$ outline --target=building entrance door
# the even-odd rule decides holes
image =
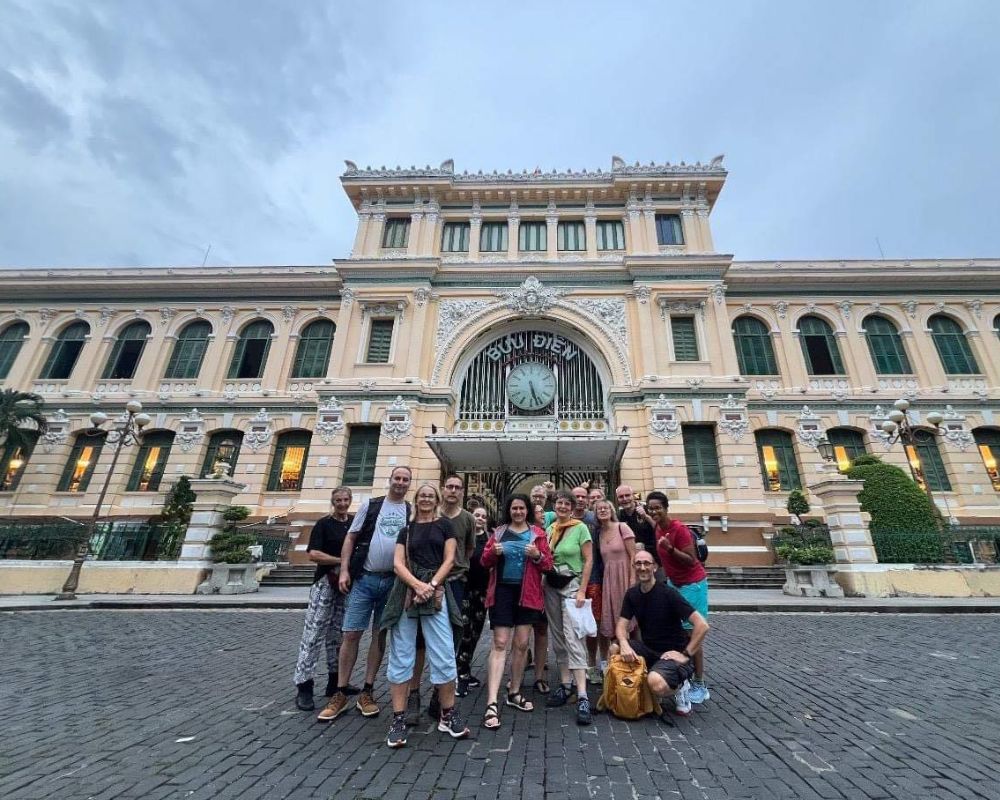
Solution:
[[[601,471],[585,469],[559,468],[543,471],[536,470],[528,471],[467,471],[461,472],[466,482],[466,500],[473,498],[481,501],[495,519],[505,498],[516,493],[529,494],[532,487],[547,481],[553,482],[558,490],[571,490],[579,485],[599,486],[610,496],[618,482],[618,469],[616,465],[614,469]]]

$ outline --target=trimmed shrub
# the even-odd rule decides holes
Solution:
[[[858,457],[846,475],[850,478],[864,481],[864,487],[858,495],[862,510],[871,514],[871,531],[888,530],[914,533],[923,532],[937,532],[941,530],[941,517],[926,493],[899,467],[882,462],[878,457],[866,454]]]
[[[803,545],[792,542],[783,542],[775,545],[775,553],[782,560],[794,565],[809,565],[828,564],[834,562],[834,553],[831,547],[819,544]]]
[[[797,489],[790,492],[786,504],[786,508],[789,513],[800,518],[810,512],[810,505],[804,493],[801,490]]]
[[[157,558],[163,560],[176,560],[180,552],[191,516],[196,495],[191,488],[188,476],[181,476],[173,486],[168,494],[163,511],[158,521],[161,527]]]
[[[250,513],[250,509],[244,506],[232,506],[224,512],[223,517],[226,522],[222,530],[211,538],[208,543],[211,549],[212,560],[217,563],[241,564],[248,563],[252,561],[248,548],[256,543],[256,538],[252,533],[244,532],[237,528],[236,523],[246,519]]]

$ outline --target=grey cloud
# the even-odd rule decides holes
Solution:
[[[121,97],[107,98],[94,113],[92,121],[92,133],[88,141],[89,149],[95,157],[121,174],[137,176],[152,181],[182,177],[183,170],[181,154],[187,145],[179,136],[169,130],[154,111],[139,101]]]
[[[22,144],[29,150],[37,151],[68,133],[72,127],[69,115],[50,100],[35,87],[23,81],[11,72],[5,70],[0,72],[0,121],[17,134]]]

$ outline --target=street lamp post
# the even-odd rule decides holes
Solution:
[[[107,433],[107,441],[115,444],[115,449],[92,515],[83,540],[77,549],[71,571],[56,600],[75,600],[82,566],[89,552],[90,541],[94,535],[111,479],[123,447],[141,441],[142,429],[151,422],[151,416],[142,412],[142,404],[135,399],[126,404],[126,418],[111,428]],[[95,436],[103,433],[102,427],[110,420],[106,413],[98,411],[91,414],[90,419],[93,427],[86,434]]]
[[[902,442],[907,460],[913,479],[925,492],[934,506],[934,498],[928,482],[924,474],[917,449],[916,430],[910,419],[908,412],[910,405],[908,400],[901,398],[894,403],[894,408],[882,424],[881,429],[888,437],[887,442],[890,446],[898,441]],[[933,428],[935,433],[940,433],[940,426],[943,420],[943,415],[935,410],[924,415],[926,420]]]

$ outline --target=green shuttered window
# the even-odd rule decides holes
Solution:
[[[127,487],[127,491],[153,492],[158,491],[169,455],[174,437],[174,433],[167,431],[155,431],[143,436]]]
[[[76,322],[66,327],[59,335],[55,341],[40,375],[41,379],[50,379],[57,380],[69,378],[90,332],[89,326],[82,322]]]
[[[807,370],[810,375],[841,375],[845,373],[837,341],[829,324],[824,320],[815,316],[805,316],[799,322],[799,338]]]
[[[508,227],[506,222],[485,222],[481,224],[480,241],[480,252],[506,252],[508,248]]]
[[[301,491],[310,443],[312,436],[310,431],[289,431],[280,435],[277,440],[268,480],[267,491]]]
[[[331,320],[319,319],[306,326],[301,333],[297,348],[291,377],[298,378],[316,378],[326,376],[335,330],[335,325]]]
[[[367,363],[388,363],[390,358],[394,320],[390,319],[373,319],[370,324],[369,339],[366,358]]]
[[[658,245],[680,245],[684,243],[682,226],[680,216],[675,214],[656,214],[655,221]]]
[[[849,469],[853,460],[867,452],[865,446],[863,434],[859,431],[848,428],[831,428],[826,433],[827,439],[834,448],[834,459],[839,471],[844,472]]]
[[[0,445],[0,491],[8,492],[16,489],[19,483],[37,442],[37,434],[36,432],[24,449],[11,443]]]
[[[762,322],[754,317],[744,316],[734,321],[733,332],[740,370],[742,375],[777,375],[778,373],[770,332]]]
[[[789,491],[801,488],[801,481],[795,457],[793,440],[790,433],[778,430],[763,429],[755,433],[759,459],[765,490],[770,491]]]
[[[168,379],[197,379],[206,352],[211,332],[211,326],[207,321],[199,320],[190,323],[183,328],[178,337],[173,349],[164,377]]]
[[[407,247],[410,224],[410,218],[390,218],[385,221],[385,227],[383,235],[382,247],[395,249]]]
[[[228,379],[235,379],[260,378],[263,374],[274,328],[267,320],[258,320],[245,326],[237,343],[229,370]]]
[[[350,425],[345,469],[343,479],[344,485],[366,487],[371,486],[373,482],[379,442],[380,426],[374,425]]]
[[[894,323],[885,317],[878,315],[871,315],[864,320],[863,327],[865,336],[875,369],[878,374],[911,374],[911,368],[900,336]]]
[[[682,425],[682,432],[686,467],[689,485],[694,486],[716,486],[722,484],[714,426],[710,425]]]
[[[8,375],[13,364],[29,332],[28,324],[21,322],[17,322],[6,327],[0,335],[0,379],[5,379]]]
[[[521,222],[519,226],[519,250],[527,252],[543,252],[547,250],[547,226],[546,222],[532,221]]]
[[[940,452],[935,434],[925,430],[917,430],[914,434],[917,452],[924,478],[931,491],[951,491],[952,487],[943,461]]]
[[[694,316],[671,316],[671,331],[673,340],[674,360],[679,361],[699,361],[699,354]]]
[[[242,443],[243,434],[240,430],[231,429],[217,431],[211,435],[201,472],[203,476],[214,472],[215,463],[219,460],[229,465],[229,477],[234,474]]]
[[[929,321],[929,325],[934,343],[946,373],[951,374],[979,374],[980,370],[973,354],[966,336],[960,325],[953,319],[944,315],[939,314],[931,317]]]
[[[586,250],[586,240],[585,223],[581,221],[558,222],[557,233],[557,249],[560,251],[581,251]]]
[[[622,222],[618,220],[601,220],[596,223],[597,247],[599,251],[625,250],[625,246],[624,227]]]
[[[83,434],[78,434],[75,439],[73,447],[58,484],[57,491],[66,492],[82,493],[86,492],[106,439],[106,434],[91,436]]]
[[[447,222],[443,227],[441,248],[442,252],[468,252],[469,248],[470,223],[466,222]]]
[[[151,332],[151,328],[147,322],[137,322],[130,324],[120,331],[114,342],[111,352],[102,375],[102,379],[121,380],[131,379],[134,375],[146,343],[147,339]]]

